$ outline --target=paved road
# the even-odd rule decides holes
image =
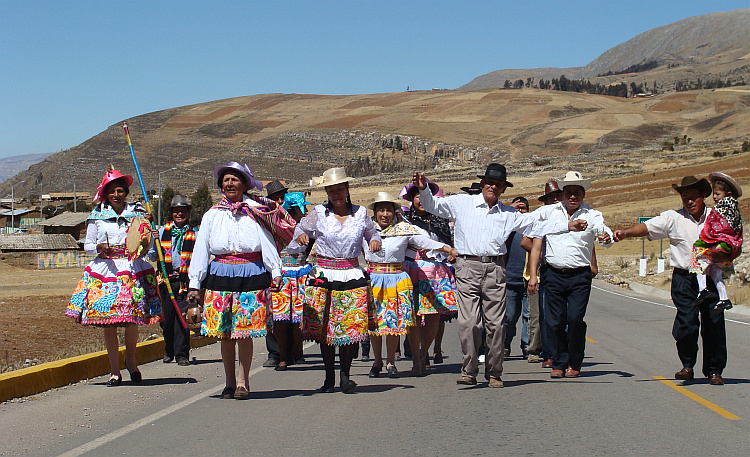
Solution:
[[[750,448],[750,318],[728,313],[729,365],[723,387],[709,386],[705,378],[686,385],[669,380],[680,366],[670,333],[674,311],[666,301],[635,295],[597,281],[587,317],[589,328],[584,371],[579,379],[550,380],[548,371],[514,356],[505,362],[504,389],[456,386],[460,355],[455,324],[448,325],[444,347],[449,357],[426,378],[367,379],[369,364],[356,361],[352,372],[359,385],[354,394],[315,394],[324,377],[316,346],[306,348],[307,363],[282,373],[260,368],[252,370],[250,401],[222,400],[216,397],[224,383],[217,344],[195,350],[196,363],[186,368],[154,362],[140,367],[146,379],[140,386],[124,382],[120,388],[105,388],[103,377],[0,406],[0,455],[71,456],[160,455],[329,455],[508,455],[512,454],[635,455],[747,455]],[[256,367],[266,357],[261,340],[256,340]],[[401,361],[398,367],[408,372],[410,361]]]

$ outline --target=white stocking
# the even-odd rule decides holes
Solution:
[[[720,300],[728,300],[728,297],[725,283],[724,282],[721,269],[713,266],[710,270],[710,274],[716,285]]]

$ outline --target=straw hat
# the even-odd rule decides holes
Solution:
[[[387,202],[393,204],[396,210],[400,209],[400,202],[388,192],[378,192],[375,196],[372,203],[368,204],[367,208],[374,211],[375,205],[378,203]]]
[[[119,171],[115,169],[110,165],[109,170],[105,174],[101,182],[97,188],[97,192],[93,198],[93,202],[105,202],[106,200],[105,191],[106,187],[109,183],[118,179],[124,179],[125,183],[128,188],[132,185],[133,181],[133,177],[130,175],[124,175]]]
[[[349,177],[343,167],[329,168],[319,177],[313,177],[310,181],[310,186],[325,187],[354,180],[354,177]]]
[[[708,175],[709,182],[710,181],[712,186],[717,179],[720,179],[726,182],[732,189],[733,198],[737,199],[742,196],[742,190],[738,183],[731,177],[723,173],[719,172],[713,172]]]
[[[568,171],[565,176],[561,181],[557,182],[563,186],[561,187],[569,186],[573,185],[583,187],[584,191],[589,189],[591,183],[591,179],[584,179],[580,172],[574,171]]]

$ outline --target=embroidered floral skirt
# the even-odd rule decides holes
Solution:
[[[697,240],[693,246],[691,256],[691,261],[689,269],[689,273],[707,273],[707,269],[712,265],[720,269],[725,280],[734,273],[734,266],[730,256],[731,248],[726,242],[714,243],[706,243],[701,240]]]
[[[370,335],[406,335],[408,327],[415,325],[413,297],[413,285],[408,273],[402,271],[398,273],[370,273],[376,328],[370,331]]]
[[[302,332],[304,339],[332,345],[345,345],[361,342],[367,338],[369,326],[374,322],[371,291],[369,283],[369,276],[362,268],[353,268],[345,270],[334,270],[315,266],[310,272],[306,281]]]
[[[107,326],[116,325],[141,324],[145,325],[160,322],[162,311],[154,270],[144,258],[136,258],[133,262],[126,258],[106,259],[97,257],[86,266],[83,274],[66,309],[65,314],[75,319],[83,325]]]
[[[308,274],[313,266],[306,264],[298,267],[284,266],[282,276],[282,287],[280,291],[272,293],[272,299],[271,310],[274,321],[283,321],[297,323],[301,323],[303,312],[303,306],[305,298],[305,282]]]
[[[268,288],[271,282],[270,276],[261,262],[255,262],[232,264],[213,261],[209,266],[208,274],[202,285],[205,290],[203,318],[201,329],[201,335],[225,339],[236,339],[266,337],[269,320],[270,292]]]
[[[415,261],[406,260],[403,264],[405,269],[409,274],[414,284],[415,295],[414,300],[417,315],[434,314],[440,314],[443,320],[449,320],[457,315],[458,311],[456,292],[455,279],[449,264],[427,259],[419,259]]]

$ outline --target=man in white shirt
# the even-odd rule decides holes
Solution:
[[[585,230],[587,221],[563,221],[540,224],[528,214],[521,214],[513,208],[499,203],[499,198],[506,188],[514,186],[506,178],[506,168],[502,165],[493,163],[488,166],[484,175],[479,175],[482,192],[476,195],[461,194],[443,198],[434,197],[427,185],[426,177],[418,171],[414,173],[413,182],[420,191],[419,195],[421,204],[429,213],[455,220],[454,240],[455,248],[459,255],[455,264],[456,274],[457,298],[459,310],[458,321],[459,333],[463,355],[462,375],[456,383],[464,385],[475,385],[478,372],[478,359],[477,350],[480,345],[483,325],[486,331],[487,349],[485,372],[490,387],[504,387],[501,378],[504,347],[505,299],[505,268],[506,242],[511,232],[515,231],[536,236],[573,230]]]
[[[580,172],[570,171],[562,181],[558,181],[563,187],[563,198],[561,202],[541,207],[532,213],[541,221],[565,221],[580,219],[587,221],[588,229],[574,233],[562,233],[547,235],[546,244],[545,265],[541,268],[549,314],[544,318],[550,338],[553,363],[551,377],[556,378],[579,376],[584,357],[586,325],[584,318],[590,295],[592,278],[591,266],[592,254],[596,239],[608,247],[612,245],[611,231],[604,223],[602,214],[583,202],[586,190],[590,187],[591,180],[582,178]],[[529,270],[534,272],[539,264],[540,249],[533,249],[529,263]],[[536,276],[531,274],[529,288],[536,287]],[[535,244],[543,241],[535,239]]]
[[[711,186],[705,178],[700,180],[691,175],[683,178],[680,185],[672,184],[673,188],[680,193],[683,208],[678,210],[668,210],[645,222],[624,230],[615,230],[614,237],[616,241],[631,237],[647,236],[649,240],[665,238],[670,239],[670,264],[673,269],[671,288],[672,299],[677,311],[672,332],[683,368],[675,374],[675,379],[689,381],[694,379],[694,367],[697,361],[698,343],[699,332],[703,340],[703,374],[708,377],[710,385],[723,385],[722,373],[727,361],[726,332],[723,313],[714,314],[708,311],[716,304],[717,296],[698,306],[692,305],[699,291],[696,275],[688,272],[693,243],[698,239],[708,212],[703,200],[713,193]],[[709,289],[716,292],[714,282],[708,279]]]

